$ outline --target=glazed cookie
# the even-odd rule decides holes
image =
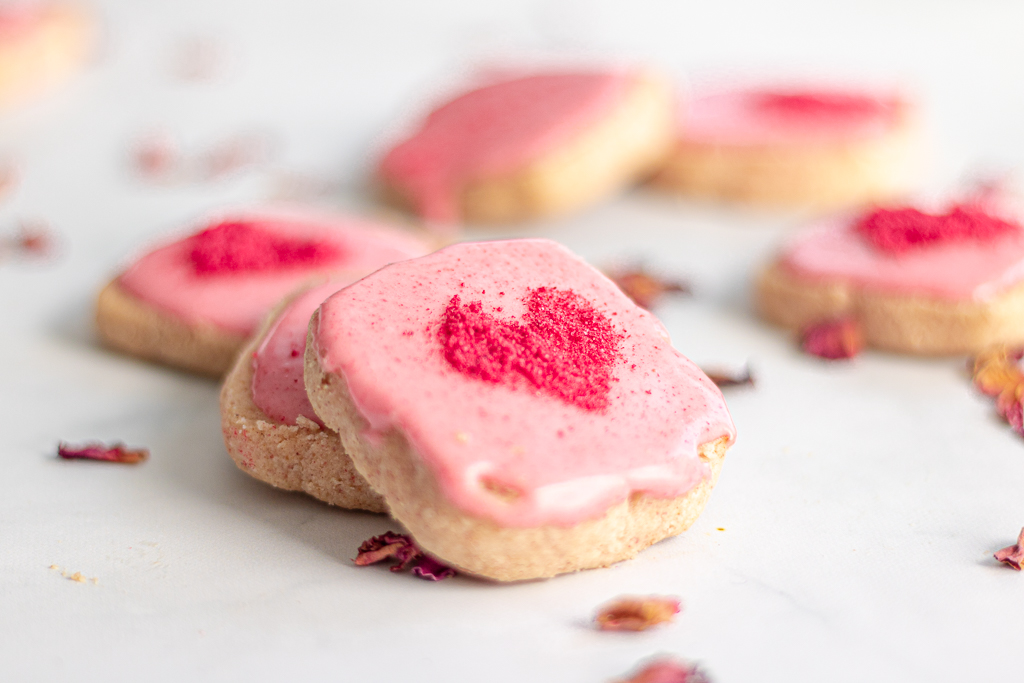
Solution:
[[[384,502],[355,470],[336,433],[325,427],[310,405],[303,381],[303,359],[309,320],[323,300],[357,278],[353,275],[334,277],[291,298],[270,315],[262,330],[246,347],[225,379],[220,398],[222,428],[227,450],[240,469],[265,482],[286,490],[301,490],[321,500],[341,507],[381,512],[387,511]]]
[[[758,310],[767,320],[794,330],[830,319],[851,316],[860,323],[866,343],[879,348],[918,354],[971,354],[998,343],[1024,343],[1024,233],[1017,222],[976,204],[957,204],[936,215],[910,207],[873,209],[854,216],[829,219],[795,239],[759,278],[756,295]]]
[[[55,3],[11,2],[0,5],[0,108],[19,102],[64,80],[80,67],[92,49],[95,40],[93,23],[82,8],[71,5]]]
[[[381,160],[378,174],[388,194],[431,222],[499,222],[526,219],[567,212],[585,206],[650,173],[670,150],[672,134],[672,106],[669,86],[649,74],[621,71],[544,72],[501,80],[463,94],[431,112],[412,136],[392,148]]]
[[[648,545],[686,530],[703,510],[735,431],[719,389],[692,363],[673,348],[660,321],[630,301],[610,280],[556,243],[543,239],[456,244],[429,256],[386,267],[327,299],[310,321],[304,381],[311,404],[326,425],[337,430],[356,467],[425,551],[464,571],[501,581],[524,580],[608,565],[631,557]]]
[[[907,101],[897,96],[845,90],[752,88],[718,92],[692,98],[681,110],[677,143],[664,168],[655,176],[656,186],[700,198],[782,206],[835,207],[885,199],[906,191],[912,182],[919,148],[916,120]]]
[[[98,298],[96,316],[100,338],[109,346],[136,356],[219,378],[231,367],[239,350],[257,329],[263,317],[283,297],[314,275],[342,270],[364,274],[391,262],[424,254],[430,250],[422,240],[398,230],[355,219],[295,213],[267,212],[221,217],[206,224],[200,232],[157,248],[139,259],[104,288]]]

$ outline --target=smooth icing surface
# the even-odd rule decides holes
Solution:
[[[571,525],[596,517],[637,490],[663,498],[685,495],[709,473],[697,454],[698,445],[736,432],[720,391],[696,366],[672,347],[665,329],[653,315],[634,305],[611,281],[555,242],[532,239],[458,244],[425,257],[386,267],[324,301],[316,334],[320,364],[326,371],[343,375],[354,402],[369,426],[363,436],[372,443],[393,428],[400,430],[437,479],[445,496],[460,509],[508,526]],[[477,306],[485,321],[470,319],[466,334],[453,336],[442,330],[456,295],[461,306]],[[515,349],[494,339],[519,339],[519,334],[537,334],[540,340]],[[574,381],[605,400],[574,400]],[[587,376],[607,363],[611,374],[605,390],[601,378]],[[540,291],[554,298],[538,304],[534,293]],[[463,354],[463,362],[450,358],[451,350]],[[592,345],[587,336],[595,333],[603,339]],[[576,369],[564,363],[579,357]]]
[[[353,273],[346,276],[335,277],[325,283],[315,286],[296,297],[275,321],[252,357],[253,373],[251,391],[255,404],[271,419],[284,424],[294,425],[299,415],[324,426],[313,410],[306,393],[303,378],[304,352],[310,318],[325,299],[345,286],[358,279]]]
[[[208,324],[230,333],[251,335],[274,304],[314,275],[338,271],[350,271],[355,279],[391,262],[424,254],[430,251],[421,240],[398,230],[355,219],[294,214],[243,214],[220,218],[205,225],[204,229],[227,222],[246,223],[281,239],[329,245],[332,258],[319,260],[312,264],[273,264],[266,270],[252,269],[199,272],[193,260],[194,235],[160,247],[138,259],[120,277],[118,282],[132,295],[190,324]]]
[[[841,280],[860,286],[901,294],[915,294],[945,299],[982,301],[992,298],[1024,279],[1024,235],[1018,230],[986,241],[965,241],[937,242],[898,253],[887,252],[872,246],[857,228],[860,216],[830,219],[795,239],[783,252],[782,264],[796,275],[821,280]]]
[[[719,92],[695,97],[684,106],[680,121],[682,141],[690,143],[750,146],[792,144],[857,140],[882,136],[899,126],[905,116],[906,105],[899,97],[851,91],[808,89],[759,89],[753,88]]]
[[[41,24],[44,15],[41,5],[22,2],[18,3],[0,4],[0,41],[8,41],[24,37]],[[0,49],[5,47],[0,43]]]
[[[459,219],[458,192],[468,179],[497,175],[513,171],[569,139],[608,112],[625,97],[633,77],[617,72],[578,72],[537,74],[498,82],[467,92],[431,112],[416,133],[390,150],[380,163],[380,176],[408,196],[418,213],[430,220],[450,222]]]

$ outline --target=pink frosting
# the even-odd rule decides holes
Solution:
[[[18,2],[0,4],[0,41],[7,41],[27,35],[41,23],[44,15],[41,7],[38,3]]]
[[[294,425],[300,415],[323,426],[322,422],[313,410],[306,393],[303,378],[305,344],[310,318],[324,300],[334,293],[357,279],[354,275],[336,277],[301,294],[283,311],[266,335],[253,356],[252,397],[257,406],[271,419],[284,424]]]
[[[1017,231],[989,241],[942,242],[915,248],[899,254],[888,253],[872,247],[855,229],[859,217],[847,217],[828,220],[797,238],[784,250],[782,264],[797,275],[813,279],[851,282],[856,285],[900,294],[921,295],[944,299],[984,301],[995,296],[1024,279],[1024,233]]]
[[[364,437],[373,444],[392,428],[399,429],[435,476],[445,496],[460,509],[507,526],[571,525],[596,517],[637,490],[662,498],[684,495],[709,474],[697,454],[699,445],[723,436],[734,439],[734,426],[719,389],[691,362],[674,349],[663,326],[652,314],[634,305],[611,281],[555,242],[533,239],[459,244],[421,258],[389,266],[330,297],[320,308],[320,325],[315,331],[322,368],[343,376],[366,427]],[[526,382],[489,381],[453,367],[442,346],[441,324],[456,295],[465,305],[480,301],[480,309],[506,322],[525,320],[530,293],[552,289],[590,307],[615,330],[602,335],[618,344],[606,401],[582,406]]]
[[[815,89],[779,89],[753,88],[719,92],[696,97],[687,103],[681,117],[681,139],[687,143],[749,146],[779,145],[857,140],[882,136],[899,126],[905,116],[906,103],[896,96],[853,91]]]
[[[457,197],[461,187],[469,179],[510,172],[554,148],[600,118],[624,98],[633,77],[619,72],[575,72],[538,74],[501,81],[465,93],[431,112],[414,135],[391,149],[380,163],[380,176],[408,195],[420,215],[435,221],[454,221],[458,219]]]
[[[208,324],[227,332],[250,336],[274,304],[316,274],[343,271],[350,272],[353,280],[391,262],[424,254],[429,250],[420,239],[395,229],[351,218],[317,216],[306,214],[264,213],[226,216],[211,222],[203,228],[229,221],[247,223],[284,238],[315,241],[333,246],[332,258],[317,262],[315,266],[284,267],[265,271],[227,272],[215,274],[198,273],[190,258],[191,244],[188,237],[157,248],[137,260],[119,278],[120,285],[136,297],[190,324]]]

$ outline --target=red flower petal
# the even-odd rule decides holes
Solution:
[[[373,537],[360,545],[357,556],[354,561],[356,565],[365,566],[391,558],[399,562],[391,567],[391,571],[396,572],[410,569],[413,575],[426,580],[437,581],[455,576],[455,570],[422,552],[409,535],[389,531],[382,535]]]
[[[648,272],[641,268],[629,270],[611,271],[607,276],[631,299],[639,306],[646,309],[650,309],[657,304],[664,295],[673,293],[684,294],[690,293],[690,286],[684,282],[668,280]]]
[[[671,621],[680,610],[680,602],[678,598],[667,596],[626,596],[615,599],[599,608],[595,620],[600,630],[627,631],[642,631],[655,625]]]
[[[140,463],[149,457],[149,451],[143,448],[135,449],[130,449],[119,443],[110,446],[100,443],[91,443],[79,446],[73,446],[61,441],[58,447],[58,456],[64,459],[83,459],[132,464]]]
[[[801,333],[801,345],[804,351],[812,355],[831,360],[848,359],[855,356],[863,349],[864,343],[863,335],[858,322],[853,317],[845,317],[808,326]]]
[[[1022,528],[1016,544],[1002,549],[993,554],[995,559],[1018,571],[1022,570],[1022,563],[1024,563],[1024,528]]]
[[[651,660],[639,670],[632,674],[630,678],[621,680],[620,683],[710,683],[710,679],[695,665],[677,659],[661,657]]]

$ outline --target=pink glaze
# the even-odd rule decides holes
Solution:
[[[896,253],[873,247],[858,229],[861,216],[828,220],[794,240],[783,252],[782,264],[796,275],[811,279],[849,282],[858,286],[900,294],[921,295],[943,299],[984,301],[993,298],[1024,279],[1024,234],[1019,230],[1001,233],[987,240],[966,240],[938,241]]]
[[[900,126],[906,115],[906,104],[899,97],[852,91],[813,89],[740,89],[699,96],[687,103],[681,118],[681,138],[684,143],[745,146],[805,144],[852,141],[880,137]]]
[[[43,9],[38,3],[20,2],[0,3],[0,49],[4,47],[3,43],[26,36],[42,22],[44,15]]]
[[[361,416],[367,421],[364,437],[373,444],[393,428],[400,431],[436,477],[445,496],[465,512],[492,519],[505,526],[572,525],[600,515],[638,490],[663,498],[684,495],[708,475],[708,468],[697,456],[698,445],[725,436],[733,440],[735,431],[720,391],[699,369],[672,347],[666,331],[653,315],[633,304],[611,281],[555,242],[535,239],[458,244],[425,257],[389,266],[341,291],[323,303],[316,335],[320,363],[327,371],[343,375]],[[583,312],[565,330],[571,344],[585,344],[578,369],[584,376],[607,361],[605,352],[611,349],[610,380],[602,389],[600,378],[584,377],[585,385],[605,401],[580,403],[516,368],[519,379],[498,369],[486,378],[446,356],[448,347],[441,329],[454,296],[493,318],[475,327],[484,343],[498,326],[545,324],[546,312],[533,319],[527,309],[531,292],[554,287]],[[552,352],[551,335],[536,347]],[[585,338],[595,332],[604,339],[592,345]],[[551,372],[572,374],[572,367],[555,368]]]
[[[418,213],[431,220],[449,222],[458,220],[457,198],[462,185],[472,179],[511,172],[558,146],[607,113],[625,97],[634,77],[618,72],[576,72],[539,74],[502,81],[467,92],[431,112],[414,135],[391,149],[380,163],[380,177],[398,188],[409,197]]]
[[[391,262],[424,254],[430,251],[421,240],[398,230],[354,219],[296,214],[233,215],[213,221],[203,229],[228,221],[248,223],[283,240],[323,245],[334,256],[311,263],[287,264],[271,263],[263,270],[250,268],[212,272],[197,270],[193,257],[194,237],[188,237],[158,248],[140,258],[121,275],[118,282],[132,295],[190,324],[207,324],[230,333],[250,336],[273,305],[312,276],[335,271],[350,271],[353,280]]]
[[[303,379],[304,353],[309,321],[312,315],[326,298],[357,279],[353,272],[345,276],[336,277],[301,294],[287,307],[273,324],[252,358],[253,374],[251,388],[252,397],[257,406],[271,419],[284,424],[295,425],[299,415],[324,426],[308,400]]]

